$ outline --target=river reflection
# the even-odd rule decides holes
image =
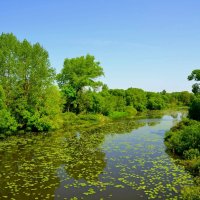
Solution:
[[[65,153],[69,155],[70,159],[65,167],[67,174],[73,178],[79,180],[77,179],[94,180],[98,180],[99,174],[101,174],[106,166],[105,155],[105,154],[102,150],[98,148],[100,144],[104,141],[104,135],[102,134],[86,134],[81,134],[79,135],[75,135],[71,137],[66,138],[66,140]]]
[[[92,127],[86,130],[79,130],[69,133],[57,132],[45,137],[40,135],[36,136],[31,135],[19,138],[14,137],[6,141],[0,143],[0,199],[84,199],[157,199],[178,198],[182,187],[193,184],[192,178],[181,166],[177,166],[174,162],[165,152],[165,147],[163,143],[163,137],[166,131],[181,119],[181,113],[173,113],[173,115],[165,115],[160,118],[148,119],[142,119],[137,122],[132,120],[125,120],[103,126]]]

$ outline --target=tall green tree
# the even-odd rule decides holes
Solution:
[[[102,83],[102,82],[96,80],[101,76],[104,75],[103,68],[101,67],[99,62],[95,61],[95,57],[91,55],[88,54],[88,55],[75,58],[68,59],[65,59],[63,68],[59,74],[57,76],[57,81],[59,86],[63,92],[65,96],[66,101],[66,105],[65,110],[74,111],[78,113],[80,112],[80,108],[79,110],[80,105],[77,100],[78,96],[81,96],[84,91],[84,89],[88,87],[89,88],[96,89],[103,84]]]
[[[33,44],[30,43],[26,40],[20,41],[12,34],[4,34],[4,33],[0,35],[0,86],[1,84],[5,93],[5,104],[9,110],[11,114],[15,119],[18,123],[18,129],[40,130],[41,131],[48,129],[44,128],[35,125],[33,118],[37,112],[37,119],[43,118],[45,116],[49,117],[48,112],[44,112],[45,102],[47,98],[47,90],[52,87],[55,76],[55,70],[51,67],[49,62],[48,53],[39,43]],[[31,118],[32,118],[32,123],[29,123]],[[46,127],[45,122],[43,127]]]

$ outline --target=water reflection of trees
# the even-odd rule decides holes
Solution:
[[[68,174],[69,175],[75,179],[96,180],[98,179],[99,174],[101,174],[106,166],[105,155],[106,154],[100,150],[99,146],[104,140],[104,135],[102,134],[90,134],[82,133],[79,135],[75,134],[70,137],[66,138],[66,140],[65,153],[69,155],[69,160],[66,165],[65,168]]]
[[[104,141],[105,135],[112,133],[127,133],[138,127],[144,125],[141,123],[137,123],[130,120],[125,120],[107,124],[103,126],[90,127],[89,129],[79,130],[79,134],[70,132],[71,133],[63,133],[55,132],[44,137],[41,135],[36,136],[14,137],[7,141],[0,143],[0,161],[1,159],[0,168],[0,196],[5,196],[9,199],[13,198],[18,199],[29,199],[30,196],[34,198],[43,199],[54,194],[54,192],[60,183],[60,178],[56,175],[56,171],[61,165],[65,166],[66,173],[75,179],[98,180],[99,175],[103,172],[106,165],[106,154],[101,150],[101,145]]]
[[[144,125],[143,123],[138,123],[132,120],[122,120],[124,121],[119,121],[112,123],[105,124],[104,126],[100,126],[92,127],[87,129],[81,130],[77,133],[72,134],[67,136],[66,139],[65,152],[68,156],[69,160],[66,164],[65,169],[68,174],[75,179],[98,180],[99,175],[103,172],[106,166],[105,153],[101,149],[100,145],[104,142],[105,134],[124,133],[131,132],[132,130]]]

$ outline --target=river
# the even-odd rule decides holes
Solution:
[[[164,135],[177,121],[181,120],[182,113],[176,112],[171,115],[167,114],[159,118],[137,120],[138,128],[132,128],[124,129],[124,126],[129,126],[131,121],[113,124],[113,126],[119,126],[120,131],[115,132],[108,130],[92,132],[87,130],[81,131],[76,131],[72,133],[66,132],[57,132],[45,135],[29,135],[25,137],[12,137],[6,141],[0,142],[0,199],[18,200],[47,199],[89,199],[93,200],[100,199],[128,200],[147,199],[179,199],[180,195],[180,190],[185,186],[193,185],[193,180],[190,174],[184,170],[182,166],[177,165],[174,160],[165,152],[165,146],[163,142]]]

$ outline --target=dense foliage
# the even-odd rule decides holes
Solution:
[[[188,200],[188,199],[193,200],[199,200],[200,190],[199,175],[200,177],[200,122],[193,120],[186,119],[179,123],[168,132],[166,133],[165,138],[165,143],[167,147],[168,150],[174,153],[179,155],[183,159],[181,163],[183,163],[187,169],[191,171],[192,174],[196,176],[197,184],[197,186],[190,187],[184,188],[183,192],[182,190],[183,199]]]
[[[80,99],[82,99],[82,95],[84,95],[84,89],[87,87],[95,89],[102,85],[103,84],[99,81],[95,81],[95,79],[104,74],[99,62],[96,62],[94,56],[88,55],[84,56],[86,57],[83,56],[75,58],[69,59],[65,59],[64,64],[64,66],[61,72],[57,76],[57,78],[58,84],[62,91],[66,100],[65,106],[65,110],[70,111],[76,111],[76,113],[80,113],[81,112],[80,108],[81,104]]]
[[[186,91],[173,93],[168,93],[164,90],[161,92],[147,92],[141,89],[136,88],[120,89],[110,89],[97,78],[104,75],[103,69],[98,61],[96,61],[94,56],[88,55],[75,58],[65,58],[63,68],[60,73],[56,75],[55,71],[50,65],[48,53],[39,43],[32,44],[26,40],[20,41],[12,34],[3,34],[0,35],[0,126],[0,137],[18,132],[29,131],[45,131],[60,128],[66,125],[65,112],[71,112],[77,114],[92,114],[100,116],[107,116],[113,119],[134,116],[139,112],[147,110],[159,110],[173,106],[188,106],[193,99],[193,94]],[[55,81],[57,80],[58,88]]]
[[[200,96],[196,97],[191,103],[191,104],[189,108],[189,117],[192,119],[200,121]]]
[[[199,200],[200,198],[200,141],[200,97],[199,92],[200,94],[200,88],[198,83],[196,83],[192,86],[192,90],[195,95],[191,101],[189,108],[188,118],[180,122],[168,132],[165,135],[165,143],[169,151],[180,156],[183,160],[182,162],[186,167],[189,170],[196,176],[196,186],[190,187],[186,187],[182,192],[182,198],[186,200]],[[190,76],[188,76],[188,80],[200,81],[200,70],[193,70]]]
[[[1,120],[0,130],[9,132],[18,130],[41,131],[48,130],[55,127],[57,115],[60,113],[60,105],[61,101],[59,91],[53,84],[55,73],[54,69],[50,67],[47,51],[38,43],[32,45],[26,40],[20,41],[12,34],[2,34],[0,37],[0,92],[1,112],[0,110]]]
[[[167,132],[165,136],[165,142],[168,149],[177,154],[184,157],[185,159],[189,159],[198,158],[199,155],[200,157],[200,124],[199,122],[186,119],[182,121],[177,125],[170,130],[172,131]]]

